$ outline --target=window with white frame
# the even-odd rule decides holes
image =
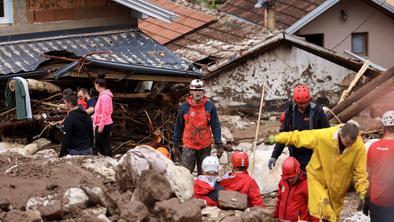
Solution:
[[[0,0],[0,24],[6,24],[11,23],[13,22],[12,13],[12,0]]]

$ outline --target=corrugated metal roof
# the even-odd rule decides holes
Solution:
[[[128,30],[126,31],[111,33],[97,33],[89,35],[65,36],[43,39],[34,39],[22,41],[0,43],[0,74],[7,74],[31,71],[35,70],[40,64],[48,59],[44,54],[49,52],[60,51],[66,51],[74,54],[77,56],[83,56],[92,52],[109,52],[105,54],[95,54],[87,58],[126,64],[133,64],[184,71],[190,69],[190,64],[179,57],[167,48],[158,43],[139,31],[132,31]]]
[[[137,11],[157,19],[159,19],[167,22],[171,22],[177,19],[177,15],[172,12],[159,7],[144,0],[113,0],[113,1],[123,5]]]

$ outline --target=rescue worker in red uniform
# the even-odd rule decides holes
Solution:
[[[249,207],[258,206],[265,208],[262,197],[261,197],[259,188],[255,180],[250,176],[249,176],[247,171],[249,164],[249,159],[247,153],[243,152],[234,152],[231,158],[232,168],[233,166],[233,171],[226,174],[223,178],[220,184],[225,190],[237,191],[244,194],[248,195],[248,203]]]
[[[306,178],[306,174],[301,170],[299,162],[293,157],[289,157],[284,160],[282,167],[282,178],[279,183],[279,188],[277,194],[277,200],[273,217],[282,220],[293,222],[296,222],[300,220],[305,221],[312,221],[317,222],[320,220],[313,217],[309,214],[308,209],[308,187]]]
[[[174,162],[179,162],[179,158],[181,155],[181,164],[192,172],[194,171],[196,164],[197,164],[198,175],[202,174],[201,164],[204,159],[211,154],[211,147],[214,141],[219,159],[223,152],[223,147],[221,139],[221,128],[216,108],[213,102],[208,100],[204,95],[205,85],[203,81],[195,78],[190,84],[190,95],[185,103],[182,104],[178,113],[174,129],[173,142],[173,146]],[[182,138],[183,147],[179,146]]]
[[[368,150],[367,159],[367,168],[369,176],[370,185],[363,211],[367,216],[369,209],[371,220],[373,222],[388,222],[394,221],[394,143],[394,111],[387,111],[383,116],[382,122],[384,126],[384,138],[372,144]]]
[[[203,160],[202,165],[203,175],[198,176],[194,183],[194,196],[192,197],[199,199],[204,200],[207,206],[218,206],[218,192],[224,188],[219,185],[219,179],[218,175],[219,171],[219,159],[214,156],[208,156]]]

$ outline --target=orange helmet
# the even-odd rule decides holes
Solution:
[[[310,93],[310,91],[308,87],[304,85],[299,85],[295,87],[293,94],[293,98],[295,102],[300,103],[304,103],[309,102],[310,98],[311,98]]]
[[[231,162],[234,168],[235,167],[243,167],[248,168],[249,164],[249,161],[248,156],[246,152],[242,152],[238,151],[236,153],[235,151],[231,157]]]
[[[163,147],[160,147],[156,149],[156,150],[165,156],[169,159],[171,159],[169,151],[168,152],[167,148]]]
[[[289,157],[285,159],[282,165],[282,176],[284,179],[291,178],[299,174],[301,169],[300,170],[300,165],[298,161],[298,160],[293,157]]]

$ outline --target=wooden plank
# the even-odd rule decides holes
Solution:
[[[338,104],[342,102],[347,96],[349,96],[352,90],[362,76],[368,68],[370,64],[370,62],[368,59],[363,65],[356,75],[355,77],[350,84],[348,88],[349,89],[344,90],[342,94],[340,100],[339,98]]]
[[[134,99],[141,98],[145,98],[149,96],[150,95],[149,91],[148,93],[114,93],[113,96],[115,98]]]

